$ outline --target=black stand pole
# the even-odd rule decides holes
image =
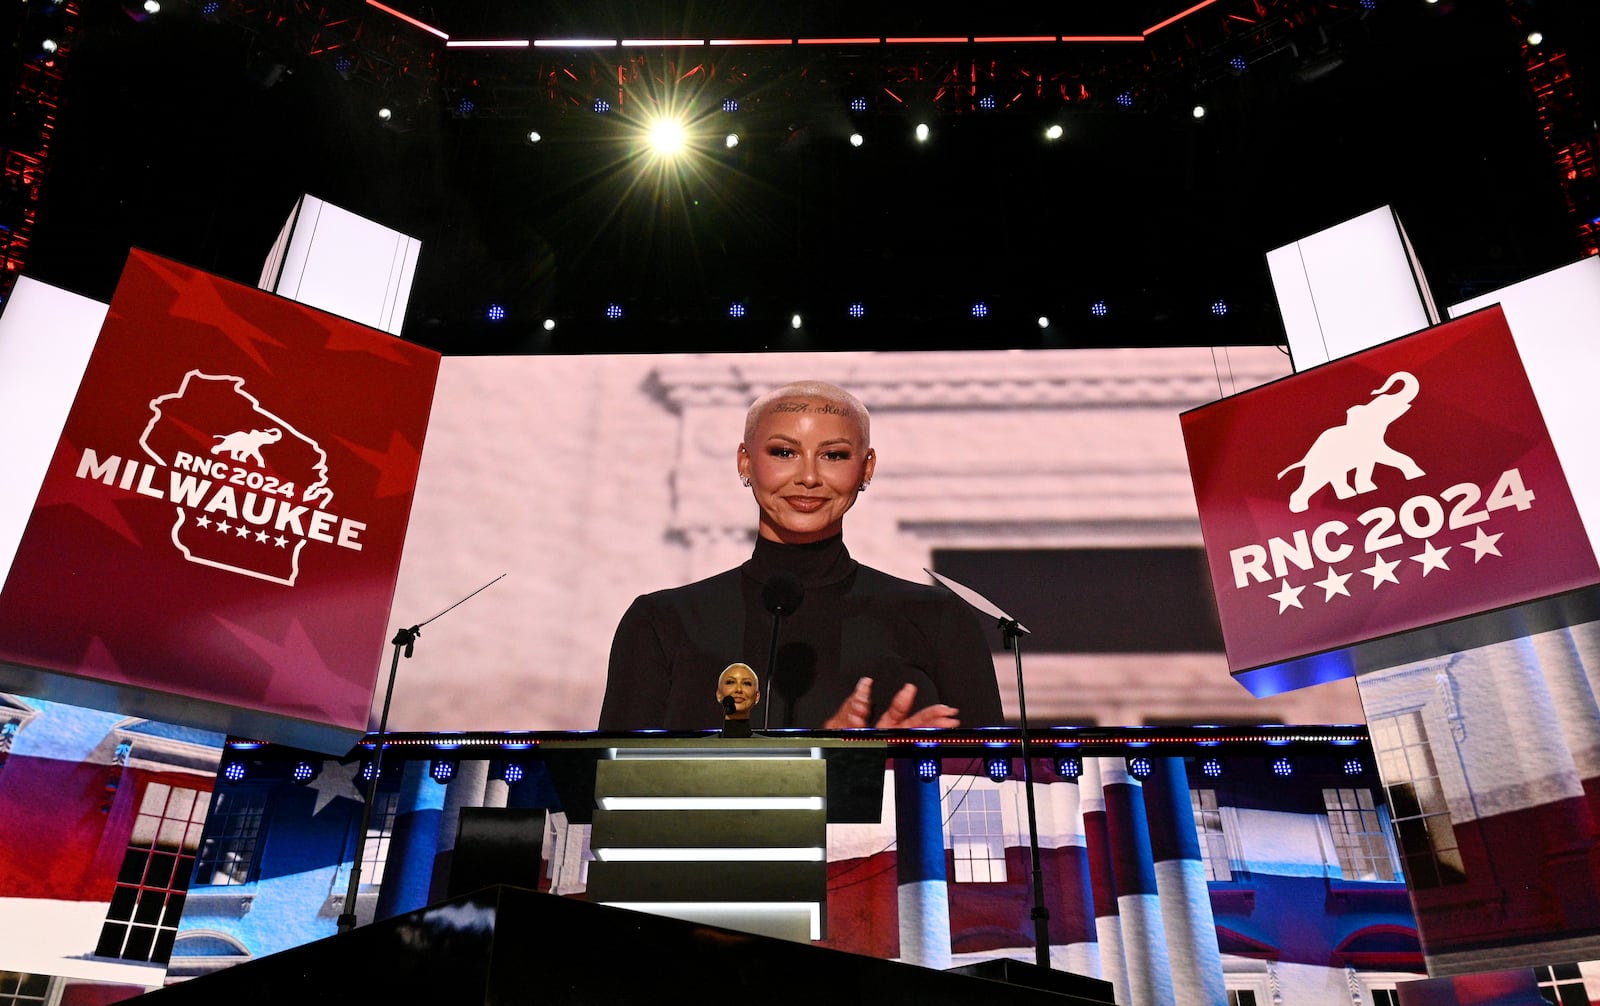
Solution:
[[[784,610],[780,607],[773,611],[773,626],[771,635],[766,673],[768,691],[775,702],[778,692],[775,676],[776,664],[779,644],[779,636]],[[770,717],[773,701],[765,701],[763,712],[763,730],[770,729]]]
[[[376,738],[370,774],[343,909],[337,920],[337,933],[349,932],[357,924],[356,903],[359,890],[366,837],[369,830],[381,772],[386,741],[386,730],[399,661],[402,651],[407,658],[413,657],[415,639],[420,635],[420,626],[399,629],[392,643],[394,649]]]
[[[387,723],[401,654],[408,658],[413,657],[415,640],[420,636],[421,627],[430,623],[499,581],[507,574],[503,573],[418,625],[398,630],[392,642],[394,648],[374,748],[371,774],[369,779],[347,888],[341,912],[337,920],[337,933],[344,933],[353,929],[357,924],[356,901],[358,896],[365,845],[380,779],[386,740]]]
[[[999,622],[1005,647],[1014,652],[1017,680],[1019,715],[1022,738],[1023,770],[1031,859],[1033,906],[1031,912],[1035,936],[1035,958],[1038,968],[1050,969],[1048,924],[1049,913],[1045,899],[1037,821],[1032,761],[1031,741],[1027,718],[1020,638],[1025,631],[1015,619],[1003,618]]]

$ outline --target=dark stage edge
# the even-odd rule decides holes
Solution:
[[[161,1006],[176,1004],[384,1003],[389,1002],[505,1006],[512,1004],[614,1004],[722,1001],[840,1006],[894,1001],[925,1005],[1112,1003],[1110,983],[1056,972],[1051,985],[1073,991],[1052,992],[596,905],[519,888],[493,887],[127,1000]]]

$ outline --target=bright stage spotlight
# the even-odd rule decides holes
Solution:
[[[797,313],[792,315],[790,322],[790,327],[795,330],[800,330],[803,326],[803,319],[801,315]]]
[[[1046,129],[1044,134],[1047,140],[1053,141],[1061,139],[1064,134],[1064,129],[1059,123],[1052,123]]]
[[[858,132],[852,132],[849,137],[849,142],[852,147],[860,148],[864,142],[864,138],[862,134]]]
[[[930,128],[927,123],[923,123],[919,122],[916,126],[914,132],[916,140],[920,143],[924,143],[929,139],[930,133]]]
[[[739,145],[740,139],[738,133],[728,133],[724,141],[726,149],[734,149]]]
[[[542,141],[542,134],[537,130],[529,130],[525,136],[525,141],[531,145],[536,145]]]
[[[1202,104],[1197,104],[1192,107],[1191,116],[1197,121],[1203,120],[1207,114],[1206,106]]]
[[[682,121],[664,117],[653,120],[649,123],[646,130],[647,141],[652,152],[660,158],[674,158],[682,154],[687,146],[688,138],[687,129]]]
[[[1544,39],[1541,31],[1533,30],[1526,35],[1526,40],[1529,46],[1534,47],[1541,45]]]

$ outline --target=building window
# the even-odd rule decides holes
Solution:
[[[1238,990],[1227,990],[1227,1006],[1257,1006],[1258,1000],[1254,991],[1245,989]]]
[[[1467,882],[1464,863],[1448,813],[1443,787],[1420,711],[1415,711],[1369,721],[1369,727],[1382,778],[1386,781],[1386,792],[1406,879],[1413,889],[1427,889]]]
[[[1534,971],[1540,992],[1545,1001],[1560,1006],[1589,1006],[1590,1000],[1578,963],[1535,966]]]
[[[95,954],[101,957],[164,963],[168,960],[188,888],[207,811],[204,792],[152,782],[145,789]]]
[[[376,887],[382,883],[399,803],[399,792],[381,792],[376,795],[363,847],[361,881],[362,885]]]
[[[1209,789],[1191,789],[1190,794],[1198,841],[1207,881],[1232,881],[1232,874],[1226,838],[1223,828],[1221,811],[1218,805],[1216,791]]]
[[[1393,988],[1373,988],[1369,990],[1372,1006],[1399,1006],[1399,999],[1397,990]]]
[[[25,1006],[25,1004],[45,1004],[48,1000],[49,994],[50,976],[45,975],[8,971],[0,971],[0,1006]]]
[[[1398,881],[1397,870],[1385,823],[1383,809],[1378,806],[1370,789],[1323,789],[1323,797],[1334,842],[1338,863],[1345,879],[1360,881]]]
[[[952,791],[948,796],[948,825],[954,862],[954,881],[959,882],[1003,882],[1007,880],[1005,853],[1005,837],[999,790],[974,786],[962,792]]]
[[[198,857],[196,876],[199,884],[220,886],[242,884],[249,881],[255,862],[265,809],[266,795],[265,790],[251,787],[231,787],[216,791],[210,815],[210,824]]]

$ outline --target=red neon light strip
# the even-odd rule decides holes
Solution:
[[[881,43],[881,39],[876,37],[869,38],[862,37],[842,37],[838,38],[797,38],[797,44],[802,45],[873,45]]]
[[[1200,0],[1200,2],[1189,8],[1145,30],[1143,34],[1147,37],[1155,32],[1200,10],[1217,1],[1215,0]]]
[[[531,42],[526,39],[476,40],[453,40],[446,40],[446,47],[451,48],[528,48]]]
[[[1129,35],[1127,36],[1061,36],[1062,43],[1109,43],[1142,42],[1146,39],[1144,35]]]
[[[747,38],[737,39],[710,39],[709,44],[713,46],[766,46],[789,45],[794,44],[793,39],[769,39]]]
[[[973,38],[974,43],[1022,43],[1057,42],[1057,36],[978,36]]]
[[[915,36],[911,37],[890,37],[883,40],[888,44],[964,44],[969,41],[968,37],[942,36]]]
[[[448,41],[450,37],[447,33],[375,0],[366,0],[368,5],[431,34],[443,40]]]
[[[707,44],[704,39],[631,39],[623,38],[620,43],[622,47],[642,47],[651,46],[674,47],[693,47],[702,46]]]

